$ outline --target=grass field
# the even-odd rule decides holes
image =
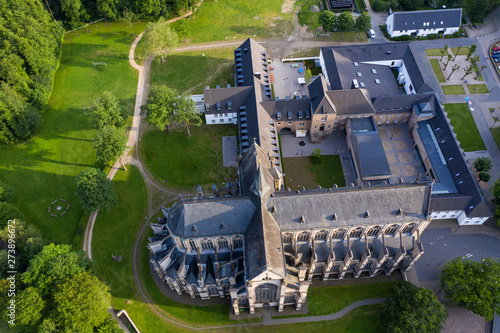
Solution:
[[[187,36],[188,42],[196,43],[230,39],[247,38],[255,35],[257,37],[279,37],[288,36],[293,30],[293,19],[292,14],[285,14],[281,13],[282,0],[256,0],[252,1],[234,0],[205,0],[195,13],[190,17],[186,19],[189,27],[189,32]],[[180,21],[172,23],[174,28],[178,25]]]
[[[499,150],[500,150],[500,128],[496,127],[498,128],[491,128],[490,130],[496,143]]]
[[[283,158],[283,165],[286,175],[285,179],[286,183],[285,186],[290,188],[293,190],[303,186],[307,189],[316,189],[317,185],[320,185],[325,188],[332,187],[334,183],[341,187],[345,187],[345,181],[339,155],[322,155],[322,164],[313,164],[309,156],[301,157]]]
[[[439,82],[444,82],[446,81],[439,63],[439,60],[437,59],[429,59],[430,62],[434,72]],[[428,51],[427,49],[426,51]]]
[[[425,50],[428,57],[429,56],[440,56],[441,58],[443,49],[427,49]],[[446,54],[445,55],[446,57]]]
[[[184,92],[195,94],[201,94],[207,85],[214,89],[218,84],[225,88],[227,83],[234,87],[234,48],[227,48],[225,49],[217,49],[202,51],[173,54],[168,56],[165,63],[160,63],[153,61],[151,68],[151,85],[161,83]]]
[[[44,115],[41,129],[30,143],[0,148],[0,180],[16,188],[16,204],[27,219],[41,229],[45,237],[51,241],[57,240],[66,243],[71,243],[82,214],[79,202],[75,194],[74,177],[84,168],[97,166],[93,142],[96,132],[91,123],[90,116],[83,113],[82,107],[88,106],[106,90],[112,91],[130,112],[133,108],[137,82],[138,72],[129,66],[128,53],[133,36],[124,23],[113,23],[108,26],[100,24],[98,30],[91,26],[91,32],[87,33],[84,29],[79,30],[80,36],[75,33],[69,34],[69,41],[65,40],[60,65],[55,75],[53,91]],[[71,205],[68,213],[61,217],[55,218],[48,213],[48,207],[51,202],[62,197]],[[107,66],[93,66],[93,62],[106,62]]]
[[[470,51],[469,47],[461,47],[459,51],[458,50],[458,55],[468,55]],[[451,48],[453,55],[455,55],[457,54],[458,47],[453,47]]]
[[[471,151],[484,150],[486,149],[472,116],[466,104],[462,103],[457,104],[445,104],[445,109],[460,143],[465,152]]]
[[[489,91],[486,85],[484,84],[471,84],[467,86],[471,94],[485,94],[489,92]]]
[[[236,179],[236,168],[223,168],[222,137],[237,135],[237,126],[229,125],[208,125],[203,124],[199,127],[191,127],[192,136],[188,137],[185,131],[173,131],[169,134],[159,131],[151,131],[144,134],[140,146],[140,155],[153,175],[162,182],[164,179],[166,185],[175,188],[185,190],[195,190],[198,184],[202,185],[204,190],[211,190],[212,184],[216,183],[220,188],[226,181],[232,181]]]
[[[441,87],[445,95],[461,95],[465,94],[465,91],[462,85],[442,85]]]
[[[303,0],[299,2],[300,9],[298,15],[298,19],[300,24],[308,27],[311,32],[315,33],[319,25],[318,19],[319,19],[320,12],[312,12],[309,8],[313,5],[319,6],[317,0]]]

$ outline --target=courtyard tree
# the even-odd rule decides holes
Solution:
[[[87,273],[79,273],[68,279],[63,283],[58,286],[53,294],[53,298],[55,305],[53,319],[55,323],[65,331],[80,332],[93,332],[95,327],[102,325],[109,317],[107,310],[110,306],[110,298],[109,288],[94,276]]]
[[[146,104],[141,107],[141,114],[145,114],[145,120],[148,124],[153,126],[162,131],[166,130],[169,131],[169,126],[174,120],[174,104],[178,98],[178,93],[173,89],[163,84],[159,84],[153,86],[149,93],[149,97]]]
[[[135,36],[135,34],[133,28],[133,24],[137,17],[136,14],[131,11],[127,8],[126,7],[122,14],[122,16],[120,20],[126,23],[130,28],[132,32],[133,36]]]
[[[144,41],[144,49],[146,53],[154,56],[161,55],[161,61],[164,62],[164,54],[175,48],[178,44],[178,38],[177,33],[173,30],[168,22],[165,19],[161,18],[156,23],[150,22],[145,29],[143,37]]]
[[[476,44],[472,44],[469,48],[469,52],[467,56],[467,60],[471,59],[470,58],[474,53],[477,49],[477,45]]]
[[[338,20],[338,24],[339,28],[342,32],[342,38],[344,38],[345,34],[345,32],[351,31],[354,27],[355,26],[355,22],[351,12],[347,11],[344,11],[339,15]]]
[[[106,126],[101,129],[98,133],[95,140],[95,147],[97,154],[97,160],[105,164],[119,159],[121,163],[125,170],[127,170],[122,158],[122,156],[125,151],[127,147],[128,136],[127,135],[123,128],[118,128],[111,126]]]
[[[97,129],[101,129],[107,126],[120,127],[124,126],[126,117],[126,111],[120,105],[115,95],[110,92],[104,92],[101,97],[97,98],[94,102],[94,106],[92,115],[93,117],[93,122]]]
[[[479,180],[482,181],[487,182],[489,181],[491,176],[490,175],[490,174],[484,171],[479,173]]]
[[[77,190],[77,194],[80,199],[80,203],[84,211],[89,214],[98,210],[109,210],[110,207],[118,205],[118,199],[112,186],[111,181],[107,178],[105,173],[102,170],[94,168],[87,168],[80,172],[75,179],[75,183]]]
[[[480,172],[483,171],[487,172],[490,171],[493,166],[491,159],[487,157],[479,157],[474,161],[473,165],[476,170],[476,171]]]
[[[318,21],[321,26],[322,26],[324,31],[333,31],[335,27],[337,24],[337,19],[334,13],[330,11],[324,11],[320,13]]]
[[[355,24],[355,28],[358,33],[358,37],[362,36],[361,35],[361,32],[365,32],[371,28],[371,18],[368,12],[365,11],[357,18]]]
[[[447,78],[448,81],[450,78],[453,74],[453,73],[459,69],[460,69],[460,65],[456,64],[451,68],[451,72]]]
[[[305,75],[304,78],[307,84],[311,82],[310,81],[312,77],[312,73],[310,69],[308,67],[305,71]]]
[[[474,66],[479,60],[479,55],[474,55],[476,56],[471,56],[469,60],[472,66]]]
[[[391,296],[387,298],[383,305],[384,310],[383,315],[384,328],[387,333],[399,332],[432,332],[439,333],[446,318],[447,314],[445,307],[439,302],[435,295],[431,290],[424,288],[420,288],[411,283],[406,281],[402,281],[395,285]]]
[[[441,62],[443,58],[446,53],[447,52],[449,47],[448,44],[445,44],[441,52],[441,56],[440,60]]]
[[[180,94],[176,100],[174,107],[174,118],[175,122],[184,124],[186,127],[188,135],[189,136],[191,135],[189,130],[191,125],[200,126],[202,122],[200,115],[196,106],[193,100],[189,95],[185,94]]]
[[[448,65],[451,61],[453,57],[452,55],[448,54],[447,59],[448,60],[445,64],[444,67],[444,69],[445,71]]]
[[[464,70],[464,74],[461,79],[462,80],[467,76],[471,74],[474,70],[473,66],[471,65],[472,66],[468,66],[463,69]]]
[[[318,147],[316,148],[315,148],[311,154],[311,159],[313,164],[320,164],[322,161],[322,150]]]
[[[492,320],[495,313],[499,314],[498,300],[500,296],[500,264],[496,259],[488,258],[484,258],[477,262],[462,257],[458,257],[453,260],[448,262],[442,270],[440,277],[441,286],[446,296],[450,301],[483,317],[487,320]]]

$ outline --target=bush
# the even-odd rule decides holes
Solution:
[[[18,218],[23,218],[23,216],[19,210],[13,205],[9,203],[5,202],[0,202],[0,228],[2,229],[7,225],[8,221],[8,220],[12,220]]]
[[[488,182],[490,178],[490,174],[486,172],[485,173],[484,171],[479,173],[479,180],[481,181]]]
[[[320,148],[315,148],[311,155],[311,160],[313,164],[320,164],[322,163],[322,159],[321,152],[322,152]]]
[[[0,183],[0,202],[8,202],[12,201],[14,192],[12,188],[12,187],[1,182]]]
[[[487,157],[480,157],[476,159],[476,160],[473,164],[474,168],[479,172],[483,172],[482,171],[486,172],[490,171],[493,166],[491,159]]]
[[[379,12],[388,11],[391,6],[391,4],[387,2],[379,0],[375,0],[373,3],[372,9],[376,12]]]
[[[391,40],[396,41],[410,41],[414,40],[414,37],[410,35],[411,36],[405,35],[401,36],[399,36],[397,37],[391,38]]]

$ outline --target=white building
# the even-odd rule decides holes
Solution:
[[[405,35],[422,36],[426,36],[430,34],[436,34],[440,33],[446,35],[452,34],[458,31],[461,25],[462,9],[460,8],[453,9],[431,10],[421,11],[399,12],[394,12],[387,17],[386,22],[388,34],[392,37],[396,37]]]

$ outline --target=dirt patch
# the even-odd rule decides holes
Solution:
[[[292,13],[294,8],[294,5],[295,1],[293,0],[285,0],[282,5],[281,10],[282,13]]]

